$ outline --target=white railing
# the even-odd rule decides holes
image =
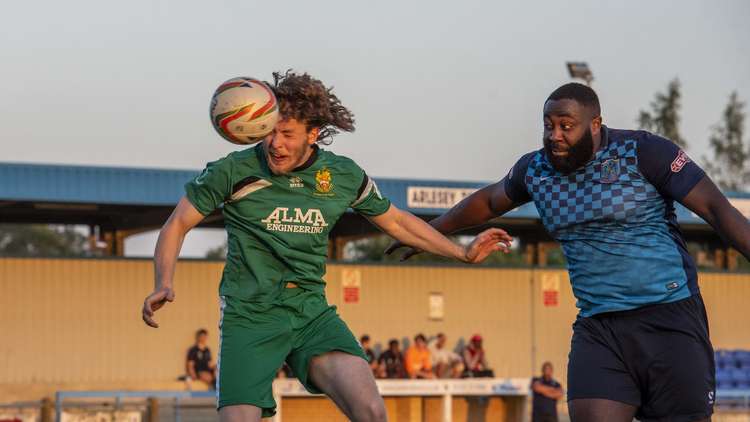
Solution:
[[[442,422],[452,422],[452,396],[508,396],[526,398],[529,394],[530,378],[468,378],[466,379],[409,380],[397,380],[385,379],[376,381],[381,396],[386,397],[411,396],[442,397]],[[277,403],[277,412],[272,421],[281,422],[282,418],[281,404],[284,397],[304,397],[313,395],[306,391],[300,382],[295,379],[274,380],[274,397]]]
[[[380,394],[385,397],[413,396],[432,397],[442,397],[442,422],[450,422],[452,418],[452,396],[501,396],[518,397],[525,400],[529,393],[529,378],[470,378],[465,379],[415,380],[376,380]],[[207,391],[58,391],[56,395],[55,411],[56,421],[61,422],[65,399],[114,398],[117,409],[122,399],[143,398],[173,399],[175,408],[175,422],[181,422],[180,403],[190,399],[215,397],[215,392]],[[277,412],[273,419],[274,422],[282,422],[282,402],[284,397],[312,397],[297,379],[276,379],[273,384],[273,392],[277,405]]]

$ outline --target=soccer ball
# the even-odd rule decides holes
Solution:
[[[279,117],[278,103],[271,89],[262,81],[248,77],[237,77],[226,81],[219,86],[213,95],[210,106],[210,117],[214,128],[224,139],[235,144],[247,145],[256,143],[260,141],[273,130]]]

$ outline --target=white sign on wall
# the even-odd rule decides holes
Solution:
[[[407,206],[410,208],[440,208],[447,209],[451,208],[462,200],[476,191],[478,189],[468,188],[457,188],[429,187],[409,186],[407,189]]]
[[[442,293],[438,292],[431,292],[429,295],[429,318],[433,320],[442,320],[444,317],[444,297]]]

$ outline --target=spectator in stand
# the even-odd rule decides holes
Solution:
[[[389,348],[379,356],[378,363],[379,363],[377,377],[380,378],[405,378],[404,359],[403,355],[399,349],[399,342],[395,339],[391,339],[389,342]]]
[[[531,422],[558,422],[557,408],[556,405],[558,400],[563,397],[564,392],[559,383],[553,379],[553,365],[549,362],[544,362],[542,366],[542,376],[533,378],[531,384],[531,388],[533,392],[532,417]]]
[[[438,333],[435,340],[431,343],[430,350],[434,371],[437,378],[460,378],[464,370],[464,365],[461,358],[458,354],[446,347],[447,339],[444,333]]]
[[[405,358],[406,366],[406,371],[409,377],[413,379],[417,378],[426,379],[431,379],[435,377],[432,371],[432,365],[430,353],[425,336],[420,333],[415,336],[414,341],[414,345],[407,350]]]
[[[363,350],[367,358],[368,363],[372,372],[374,376],[377,376],[377,372],[379,364],[371,347],[370,346],[370,340],[371,340],[369,335],[366,334],[360,337],[360,343]]]
[[[207,345],[208,332],[204,329],[199,329],[195,336],[196,340],[194,345],[188,350],[186,360],[186,371],[191,380],[199,380],[205,383],[211,389],[215,389],[215,371],[216,367],[212,359],[211,351]]]
[[[471,337],[470,343],[464,348],[463,355],[466,371],[464,376],[471,377],[494,377],[493,370],[489,369],[486,361],[485,352],[482,345],[483,338],[478,334]]]

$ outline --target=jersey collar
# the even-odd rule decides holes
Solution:
[[[313,150],[310,156],[306,162],[291,171],[295,172],[301,171],[305,170],[313,165],[317,159],[319,154],[319,148],[317,144],[312,145]]]
[[[601,139],[600,140],[599,150],[596,152],[606,150],[608,146],[609,142],[608,128],[604,125],[601,126],[600,135]]]

